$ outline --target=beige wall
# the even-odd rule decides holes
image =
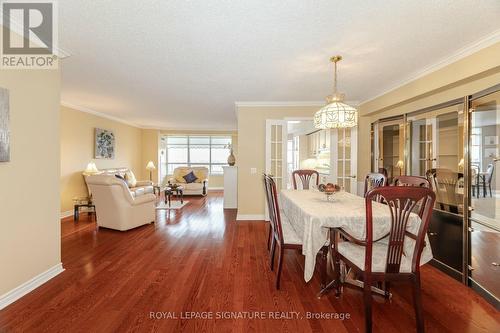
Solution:
[[[359,109],[360,113],[358,147],[358,179],[363,179],[370,170],[371,163],[370,158],[371,149],[370,136],[370,129],[371,123],[379,119],[391,116],[404,114],[474,93],[500,83],[500,42],[491,46],[407,84],[375,99],[362,104]]]
[[[248,106],[244,107],[238,107],[238,145],[239,157],[237,162],[238,170],[238,215],[264,215],[264,193],[262,181],[262,175],[265,170],[265,127],[266,119],[282,119],[286,117],[312,117],[319,108],[318,106],[302,107],[255,107]],[[250,169],[255,167],[258,171],[254,174],[251,174]]]
[[[147,180],[150,176],[150,172],[144,168],[149,161],[153,161],[157,169],[153,171],[152,176],[153,181],[156,183],[160,182],[159,178],[159,160],[158,153],[159,149],[160,131],[152,129],[143,129],[142,132],[142,140],[141,144],[142,152],[141,156],[142,176],[141,178]]]
[[[40,274],[57,265],[61,262],[60,252],[59,189],[57,185],[59,177],[59,114],[60,70],[0,70],[0,86],[10,91],[10,107],[11,157],[10,162],[0,162],[0,296]]]
[[[240,165],[239,164],[238,153],[238,136],[237,132],[233,131],[215,131],[191,130],[193,131],[187,130],[181,130],[177,131],[173,130],[160,130],[160,135],[186,134],[197,135],[231,135],[232,139],[233,148],[233,152],[236,158],[236,166]],[[223,188],[223,175],[209,175],[209,188]],[[158,158],[156,161],[158,162]]]
[[[61,106],[61,125],[60,136],[61,158],[60,162],[61,168],[60,186],[61,190],[61,198],[60,209],[62,213],[72,210],[73,203],[72,198],[87,195],[87,189],[82,174],[88,162],[94,161],[98,169],[118,167],[130,167],[140,180],[145,174],[143,170],[146,164],[141,163],[142,159],[142,130],[138,128],[119,122]],[[94,159],[94,131],[96,127],[113,131],[115,135],[116,148],[114,159]]]

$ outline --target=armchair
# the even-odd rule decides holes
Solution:
[[[173,175],[167,175],[162,182],[162,186],[168,186],[168,183],[182,186],[184,188],[183,195],[200,195],[207,196],[208,180],[208,168],[204,167],[179,167],[174,169]],[[183,177],[191,172],[192,171],[197,178],[194,182],[188,184]]]
[[[126,182],[112,175],[96,175],[87,177],[87,183],[92,193],[97,217],[97,225],[103,227],[123,231],[128,230],[146,224],[151,223],[155,221],[155,205],[156,199],[155,195],[149,193],[138,196],[134,196],[130,190]]]

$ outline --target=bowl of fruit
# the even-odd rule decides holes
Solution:
[[[336,192],[339,192],[341,188],[340,187],[339,185],[330,183],[325,184],[320,184],[318,187],[319,191],[325,193],[327,200],[327,201],[331,201],[333,196]]]

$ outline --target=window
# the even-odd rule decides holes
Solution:
[[[222,174],[223,171],[222,166],[228,165],[226,161],[231,151],[229,147],[232,143],[231,136],[217,136],[195,135],[170,135],[162,138],[162,151],[164,151],[166,156],[166,171],[168,175],[173,174],[174,169],[181,166],[206,166],[209,170],[210,174]]]
[[[475,165],[481,169],[482,165],[481,166],[482,158],[482,128],[478,127],[474,127],[476,128],[472,128],[471,139],[471,165]]]

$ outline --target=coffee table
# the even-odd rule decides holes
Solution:
[[[168,206],[171,207],[171,196],[175,194],[177,201],[180,197],[180,201],[182,205],[183,203],[183,187],[181,186],[171,187],[173,186],[168,186],[164,188],[165,200],[165,204],[169,203],[168,204]]]

